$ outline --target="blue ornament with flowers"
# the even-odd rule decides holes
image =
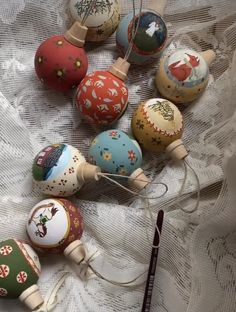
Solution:
[[[141,167],[142,159],[142,152],[140,147],[138,143],[132,138],[122,131],[116,129],[112,130],[108,130],[101,133],[92,141],[89,152],[89,156],[90,162],[100,167],[103,172],[105,172],[127,176],[131,175],[135,170]]]

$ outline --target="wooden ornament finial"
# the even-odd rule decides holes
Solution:
[[[181,139],[177,139],[169,145],[167,146],[166,151],[173,159],[179,160],[183,160],[188,154],[188,153],[184,145],[182,140]]]
[[[131,64],[124,59],[119,57],[113,65],[112,64],[108,70],[111,73],[115,76],[124,81],[127,77],[127,75],[130,65]]]
[[[156,11],[156,12],[160,14],[159,15],[163,16],[167,0],[151,0],[148,5],[148,9]]]
[[[44,303],[44,301],[37,285],[32,285],[32,286],[25,290],[19,297],[20,301],[26,305],[31,311],[34,310],[39,307]]]
[[[83,47],[85,43],[85,40],[88,29],[86,26],[80,24],[80,22],[75,22],[67,32],[66,32],[64,36],[68,42],[69,41],[72,44],[78,47]]]
[[[92,165],[86,162],[85,162],[80,165],[79,166],[77,172],[77,177],[79,181],[80,182],[85,183],[91,181],[98,181],[101,177],[97,174],[101,172],[101,170],[98,166]]]
[[[141,168],[138,168],[131,174],[129,179],[128,180],[128,184],[132,187],[140,191],[146,187],[150,182],[150,181],[146,176]]]
[[[64,251],[64,255],[69,259],[76,263],[76,264],[80,264],[84,259],[86,255],[85,249],[82,242],[80,240],[76,240],[73,242],[68,246],[66,248]]]
[[[208,65],[209,67],[214,60],[215,60],[216,56],[215,52],[212,50],[208,50],[204,51],[200,53],[205,60]]]

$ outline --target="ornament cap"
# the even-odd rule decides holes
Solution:
[[[80,182],[85,183],[91,181],[98,181],[100,178],[99,174],[101,171],[101,170],[98,166],[92,165],[86,162],[85,162],[80,165],[79,166],[77,170],[77,178],[79,181]]]
[[[76,240],[69,245],[68,245],[64,251],[64,255],[69,259],[76,263],[76,264],[80,264],[84,259],[86,255],[85,249],[82,242],[80,240]]]
[[[31,311],[34,310],[39,307],[44,303],[44,301],[37,285],[33,285],[24,291],[19,297],[20,301],[26,305]]]
[[[215,52],[212,50],[208,50],[204,51],[200,53],[205,60],[208,65],[209,67],[214,60],[215,60],[216,56]]]
[[[181,139],[177,139],[169,145],[167,146],[166,151],[173,159],[179,160],[183,160],[188,154],[188,152],[185,147],[183,141]]]
[[[138,168],[130,175],[130,179],[128,179],[128,182],[130,186],[134,188],[139,190],[140,191],[146,187],[150,182],[150,181],[146,176],[141,168]]]
[[[111,65],[108,71],[114,75],[115,76],[124,81],[127,77],[127,75],[130,65],[131,64],[124,59],[120,57],[115,61],[116,62],[112,65]]]
[[[66,40],[70,42],[71,44],[76,46],[79,47],[83,47],[85,43],[85,40],[88,29],[86,26],[80,24],[80,22],[75,22],[71,27],[65,34],[64,36]]]
[[[151,0],[148,6],[149,7],[147,8],[155,11],[161,15],[162,16],[163,16],[165,7],[166,5],[167,0]]]

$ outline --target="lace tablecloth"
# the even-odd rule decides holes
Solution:
[[[184,141],[190,150],[189,161],[198,174],[201,184],[201,200],[199,210],[191,215],[184,214],[172,200],[177,195],[183,176],[183,171],[181,167],[163,156],[156,156],[145,152],[143,167],[154,180],[166,182],[169,188],[168,195],[153,203],[153,209],[156,213],[161,207],[166,212],[159,258],[153,294],[152,311],[164,312],[236,312],[236,232],[235,186],[236,176],[235,141],[236,55],[233,59],[236,42],[236,2],[232,0],[168,0],[164,17],[172,40],[167,50],[187,46],[200,51],[213,48],[218,56],[212,67],[209,87],[200,99],[183,109],[185,124]],[[26,238],[25,227],[28,211],[43,197],[32,186],[31,167],[33,158],[38,151],[49,143],[66,142],[78,148],[87,156],[88,147],[97,131],[82,122],[72,102],[73,94],[63,95],[47,89],[39,83],[34,72],[34,54],[39,44],[51,35],[63,33],[70,23],[67,11],[68,0],[9,0],[0,2],[0,62],[1,66],[0,83],[0,203],[1,223],[0,236],[2,240],[11,237]],[[73,200],[81,208],[85,223],[84,241],[97,247],[105,259],[114,259],[112,264],[124,277],[133,268],[138,268],[140,272],[148,267],[151,249],[145,234],[143,202],[107,183],[95,186],[91,184],[85,187]],[[140,311],[144,292],[144,285],[134,289],[126,289],[111,285],[97,278],[84,282],[75,275],[63,257],[42,258],[43,272],[38,284],[43,294],[67,271],[71,272],[60,291],[59,302],[54,311],[84,311],[129,312]],[[130,106],[116,127],[126,131],[130,129],[130,117],[140,101],[157,95],[154,83],[154,76],[158,63],[144,68],[132,67],[129,74]],[[89,64],[89,72],[95,69],[106,69],[117,57],[114,36],[102,45],[87,45]],[[196,188],[194,180],[189,178],[182,204],[186,208],[194,204],[196,199],[190,196]],[[25,311],[24,306],[16,301],[0,300],[0,311]],[[123,15],[133,7],[131,2],[120,0]],[[151,237],[154,231],[150,224],[148,230]],[[153,185],[149,191],[156,191]]]

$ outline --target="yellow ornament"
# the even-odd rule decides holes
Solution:
[[[156,152],[163,152],[168,148],[169,152],[172,152],[172,147],[174,143],[174,149],[180,145],[184,148],[181,140],[180,139],[182,135],[183,131],[183,118],[181,113],[177,107],[171,102],[165,99],[159,98],[153,98],[155,99],[150,99],[143,103],[141,103],[135,112],[132,119],[132,130],[135,137],[140,144],[143,148],[149,151]],[[184,155],[180,156],[181,159],[187,156],[187,152],[184,150]]]
[[[188,103],[198,98],[203,92],[208,84],[209,76],[209,66],[215,58],[215,54],[213,50],[208,50],[201,53],[188,49],[178,49],[171,54],[162,57],[159,68],[156,75],[156,85],[161,95],[175,103]]]

